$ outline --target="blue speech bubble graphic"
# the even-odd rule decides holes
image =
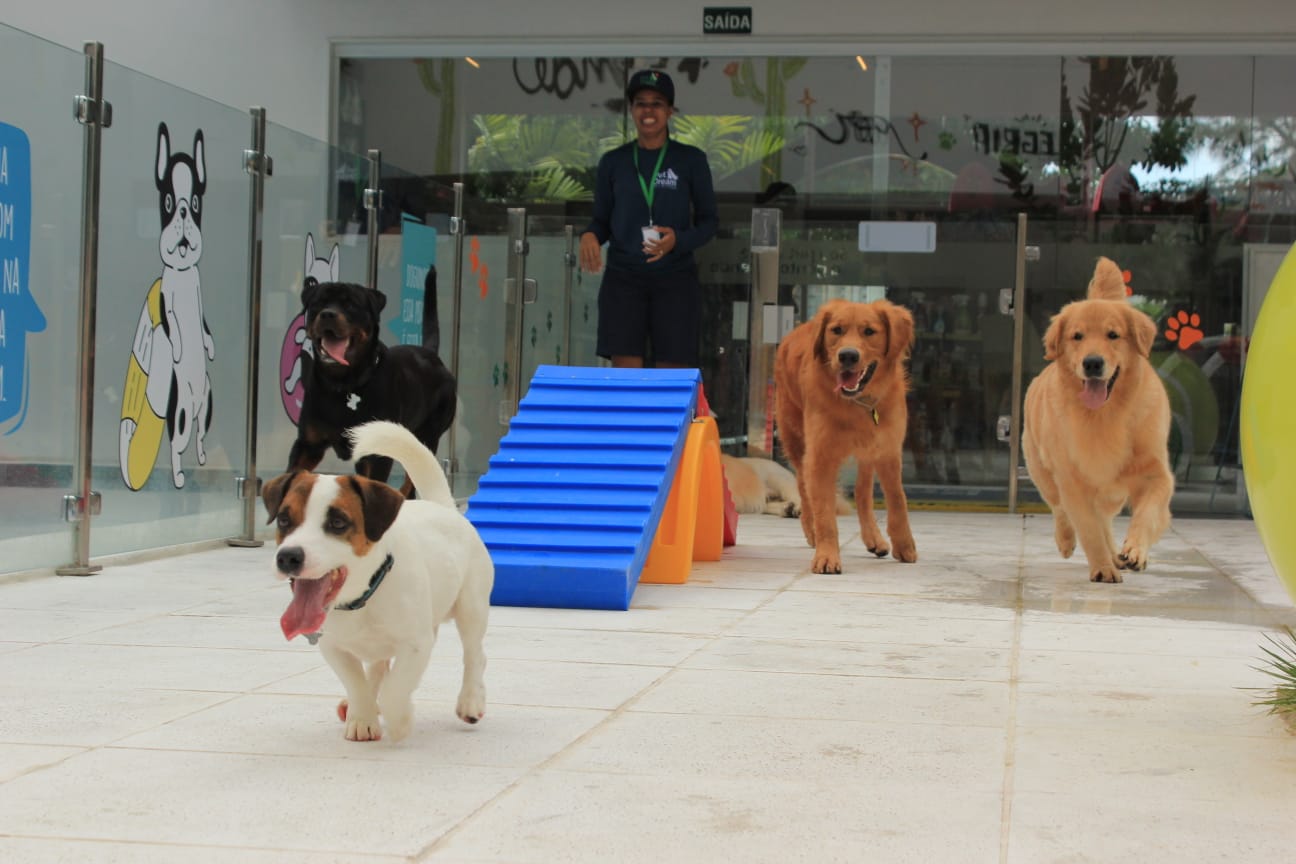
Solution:
[[[27,362],[27,334],[44,331],[46,320],[30,291],[29,274],[32,214],[31,151],[29,138],[23,130],[0,121],[0,272],[0,428],[17,418],[3,434],[11,434],[21,427],[26,415],[30,389],[30,372]]]

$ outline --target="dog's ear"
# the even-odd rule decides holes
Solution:
[[[196,174],[195,183],[195,192],[200,195],[205,192],[206,180],[205,161],[204,138],[202,130],[198,129],[195,133],[193,156]]]
[[[365,535],[371,542],[376,541],[389,529],[406,499],[400,492],[385,483],[381,483],[365,477],[353,475],[348,478],[361,498]]]
[[[278,476],[265,483],[262,490],[262,499],[269,516],[267,524],[274,521],[286,492],[297,472],[289,472]]]
[[[886,305],[882,307],[883,319],[888,329],[888,339],[886,349],[886,356],[889,360],[898,361],[908,356],[915,337],[914,322],[911,312],[906,308],[883,300]]]
[[[829,362],[826,345],[826,336],[828,325],[832,318],[832,309],[842,301],[837,298],[826,302],[821,306],[816,315],[816,336],[813,348],[814,357],[821,363]]]
[[[1157,335],[1157,327],[1154,321],[1147,315],[1131,306],[1126,306],[1126,314],[1129,324],[1129,329],[1135,344],[1140,354],[1145,357],[1149,357]]]
[[[1043,338],[1044,354],[1044,359],[1050,361],[1057,359],[1060,355],[1062,335],[1065,328],[1065,309],[1053,316]]]
[[[312,305],[320,287],[320,283],[313,277],[307,276],[304,282],[301,295],[303,309],[308,309]]]
[[[167,171],[170,159],[169,132],[165,122],[160,122],[158,127],[155,175],[155,182],[159,190],[163,189],[167,179]]]
[[[387,298],[381,291],[375,289],[367,292],[367,298],[374,320],[379,322],[381,313],[385,307]]]

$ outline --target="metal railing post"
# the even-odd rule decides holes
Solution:
[[[575,226],[568,224],[564,226],[565,240],[563,290],[563,340],[561,344],[562,365],[572,365],[571,357],[573,296],[575,271],[578,261],[575,230]]]
[[[507,365],[506,399],[500,404],[499,417],[500,426],[508,426],[517,410],[522,393],[522,367],[524,335],[524,305],[535,302],[537,291],[537,280],[525,276],[529,243],[527,237],[527,213],[525,208],[508,208],[507,217],[509,245],[508,270],[506,281],[506,328],[505,361]]]
[[[249,302],[249,351],[246,383],[248,404],[245,434],[246,462],[244,475],[235,479],[235,494],[241,499],[243,508],[242,535],[226,540],[230,546],[255,547],[264,543],[256,537],[256,506],[261,486],[257,473],[256,442],[258,422],[258,396],[259,346],[262,281],[263,225],[265,179],[273,174],[273,160],[266,154],[266,109],[254,106],[251,110],[251,148],[243,152],[243,168],[250,176],[248,282]]]
[[[369,173],[368,184],[364,191],[363,203],[367,211],[368,260],[367,269],[367,285],[372,290],[378,290],[377,278],[379,254],[378,234],[379,230],[379,219],[382,202],[382,193],[380,188],[382,159],[380,150],[371,149],[367,151],[369,163]]]
[[[1025,301],[1025,282],[1027,255],[1027,237],[1028,215],[1020,212],[1017,219],[1017,237],[1013,310],[1014,326],[1010,416],[1009,455],[1010,466],[1008,494],[1008,513],[1016,514],[1019,482],[1019,466],[1021,457],[1022,407],[1022,344],[1024,329]]]
[[[112,107],[103,97],[104,52],[102,43],[88,42],[84,44],[86,93],[74,98],[74,117],[83,125],[82,214],[79,321],[79,358],[76,395],[76,449],[73,460],[74,491],[63,498],[65,520],[73,523],[73,563],[56,569],[57,574],[84,576],[99,572],[102,566],[89,564],[90,518],[101,513],[101,496],[92,489],[92,449],[95,345],[96,339],[99,212],[102,129],[111,127]]]
[[[454,240],[454,252],[452,266],[452,334],[449,367],[458,388],[460,361],[460,330],[462,318],[462,295],[461,284],[463,264],[463,249],[466,223],[463,217],[464,184],[456,181],[453,185],[454,200],[453,214],[450,220],[450,232]],[[456,412],[456,421],[452,423],[447,433],[447,455],[443,462],[453,493],[455,476],[458,471],[458,462],[456,450],[456,428],[458,424],[458,412]]]

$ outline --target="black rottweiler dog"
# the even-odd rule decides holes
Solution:
[[[296,439],[289,454],[288,471],[314,470],[330,447],[343,461],[352,458],[352,446],[344,432],[370,420],[391,420],[407,427],[434,453],[440,438],[454,421],[457,383],[436,352],[439,342],[435,268],[428,268],[422,319],[422,345],[385,345],[378,336],[386,295],[355,283],[307,281],[302,294],[310,353],[303,352],[303,398]],[[358,460],[354,472],[384,483],[391,474],[392,459],[372,456]],[[413,497],[413,483],[407,478],[401,488],[406,497]]]

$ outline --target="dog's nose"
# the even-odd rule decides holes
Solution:
[[[859,362],[860,356],[858,349],[845,348],[838,351],[838,360],[841,366],[849,368],[854,366]]]
[[[1083,370],[1086,377],[1093,378],[1099,378],[1103,375],[1105,364],[1104,358],[1097,355],[1089,355],[1084,358],[1083,363]]]
[[[279,572],[289,575],[293,575],[299,572],[304,564],[305,552],[300,546],[280,548],[276,555],[276,565]]]
[[[326,308],[319,311],[318,318],[322,321],[333,321],[337,316],[336,310],[330,308]]]

